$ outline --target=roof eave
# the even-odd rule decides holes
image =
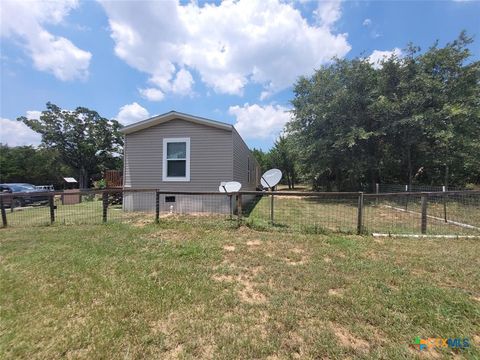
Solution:
[[[220,122],[204,118],[194,116],[182,113],[171,111],[171,112],[153,117],[124,127],[119,131],[126,135],[157,125],[176,119],[186,120],[191,122],[213,127],[229,131],[232,131],[233,125]]]

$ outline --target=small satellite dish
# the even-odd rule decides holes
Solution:
[[[241,187],[242,187],[241,183],[234,181],[230,181],[232,182],[221,182],[219,187],[219,191],[221,192],[228,193],[232,193],[240,191]]]
[[[280,181],[282,177],[282,172],[278,169],[270,169],[263,174],[261,178],[261,185],[265,188],[272,188],[276,186]]]

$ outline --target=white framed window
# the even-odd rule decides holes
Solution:
[[[190,138],[163,138],[163,162],[162,181],[190,181]]]

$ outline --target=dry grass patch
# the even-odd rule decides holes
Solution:
[[[338,324],[334,323],[329,324],[335,335],[338,340],[342,346],[354,349],[355,351],[362,352],[368,352],[370,348],[370,344],[366,341],[362,339],[358,338],[354,336],[346,329]]]

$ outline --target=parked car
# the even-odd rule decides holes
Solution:
[[[8,206],[19,207],[28,205],[39,204],[48,202],[48,195],[43,194],[48,190],[41,189],[37,189],[34,185],[26,183],[8,183],[4,184],[0,184],[0,193],[7,193],[12,194],[12,197],[5,198],[4,205]],[[21,195],[14,195],[18,193],[25,193]],[[34,193],[44,193],[41,195],[37,195]]]

